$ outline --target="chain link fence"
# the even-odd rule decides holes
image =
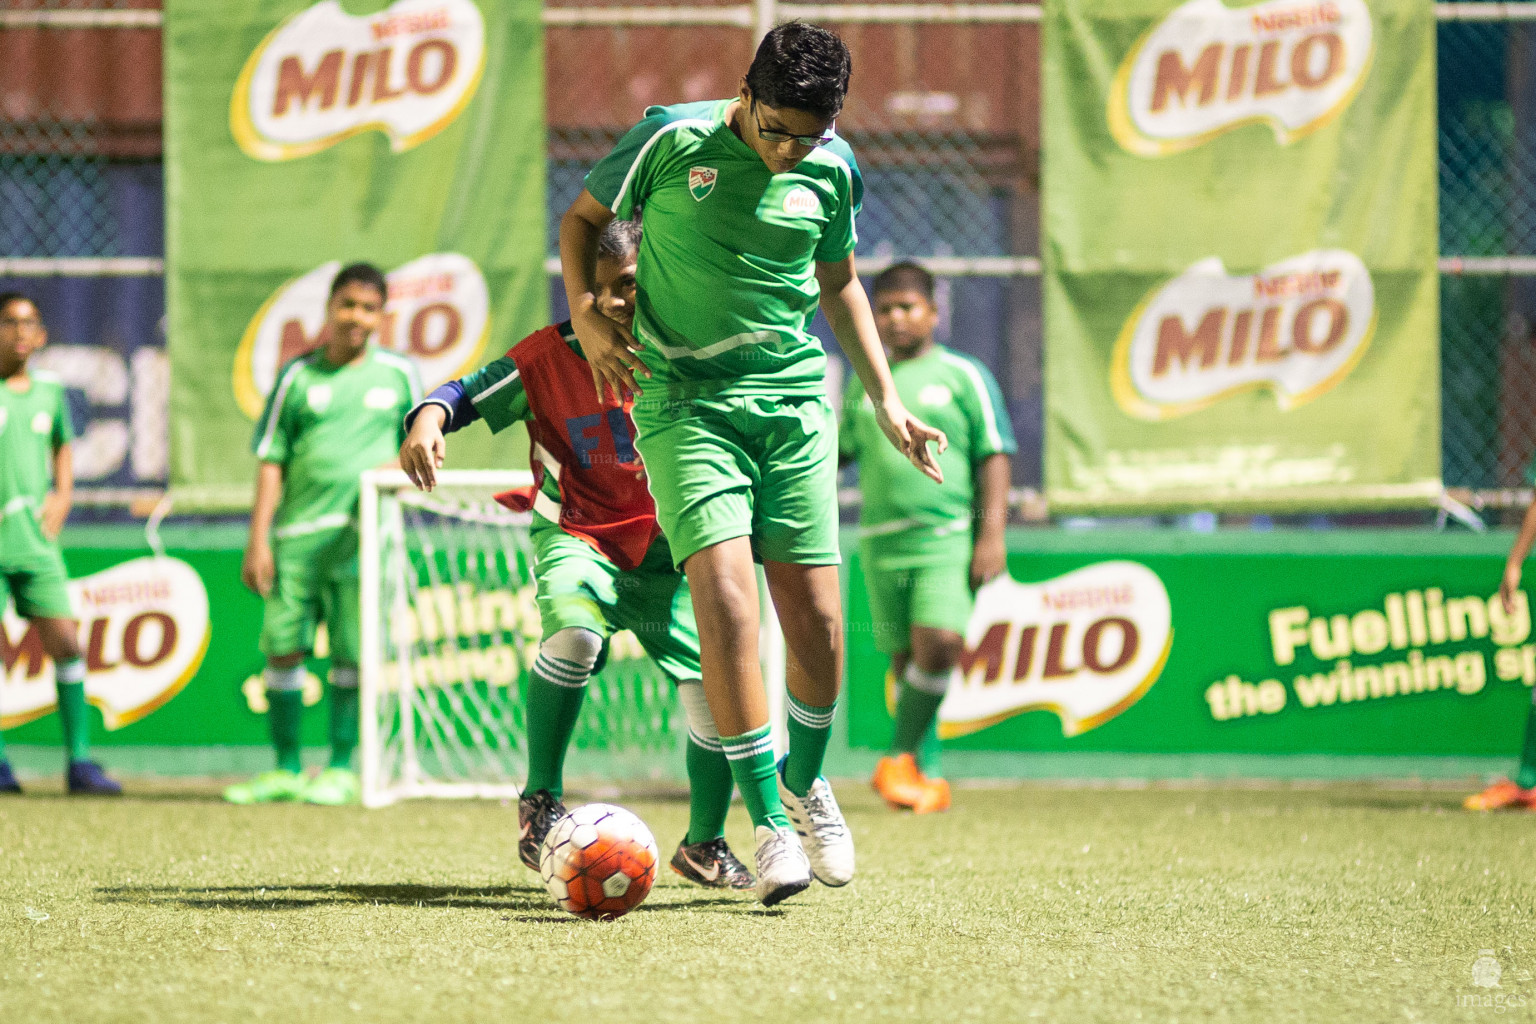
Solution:
[[[868,188],[857,253],[869,270],[895,258],[922,257],[940,272],[941,340],[984,360],[999,377],[1021,447],[1014,483],[1038,487],[1042,430],[1041,303],[1038,277],[1040,124],[1038,8],[1006,4],[815,8],[758,2],[748,7],[711,4],[617,8],[593,2],[546,8],[550,256],[558,217],[581,188],[583,176],[649,105],[732,96],[752,55],[756,26],[775,15],[813,19],[843,33],[855,55],[855,86],[839,126],[859,155]],[[1442,284],[1443,467],[1446,485],[1490,506],[1512,500],[1536,449],[1536,23],[1536,2],[1439,5],[1439,129]],[[159,190],[158,49],[156,0],[4,0],[0,12],[0,272],[139,273],[155,278],[164,243],[134,215],[133,190]],[[123,86],[145,64],[155,69],[153,88]]]

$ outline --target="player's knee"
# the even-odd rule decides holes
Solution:
[[[925,630],[921,636],[914,636],[911,662],[923,671],[936,674],[947,672],[955,667],[959,662],[964,650],[964,638],[957,634],[949,631]]]
[[[603,639],[596,631],[579,627],[571,627],[557,631],[540,645],[538,664],[543,676],[568,685],[582,685],[594,669],[601,654]]]
[[[57,664],[80,659],[83,655],[77,636],[78,628],[70,622],[67,627],[41,631],[42,646],[45,654]]]
[[[700,680],[688,680],[677,683],[677,694],[684,711],[691,737],[698,745],[712,750],[719,747],[719,733]]]

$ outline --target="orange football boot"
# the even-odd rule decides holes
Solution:
[[[882,757],[877,764],[872,781],[873,788],[893,809],[914,808],[926,796],[926,781],[918,768],[913,753],[902,753],[894,756]]]
[[[925,814],[947,811],[951,805],[951,792],[949,783],[943,778],[928,778],[924,780],[922,797],[913,807],[914,814]]]
[[[1513,782],[1505,778],[1495,782],[1482,791],[1467,797],[1463,803],[1464,809],[1476,811],[1488,811],[1504,809],[1519,809],[1536,810],[1536,790],[1523,789]]]

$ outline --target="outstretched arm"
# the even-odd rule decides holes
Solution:
[[[816,263],[816,276],[821,289],[821,305],[843,350],[873,403],[879,425],[889,440],[931,479],[942,483],[942,472],[927,442],[936,442],[941,453],[948,447],[948,441],[943,432],[929,426],[907,412],[896,392],[867,297],[855,271],[852,254],[842,261]]]

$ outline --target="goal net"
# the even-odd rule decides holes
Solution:
[[[494,501],[495,494],[533,483],[527,472],[443,471],[432,494],[419,493],[398,469],[364,473],[360,509],[362,800],[369,807],[414,797],[516,797],[526,772],[523,690],[541,637],[527,513],[514,513]],[[568,777],[595,785],[682,780],[685,724],[672,684],[646,656],[631,633],[613,637],[604,669],[591,680],[567,764]],[[769,629],[764,647],[770,694],[782,694],[782,645]]]

